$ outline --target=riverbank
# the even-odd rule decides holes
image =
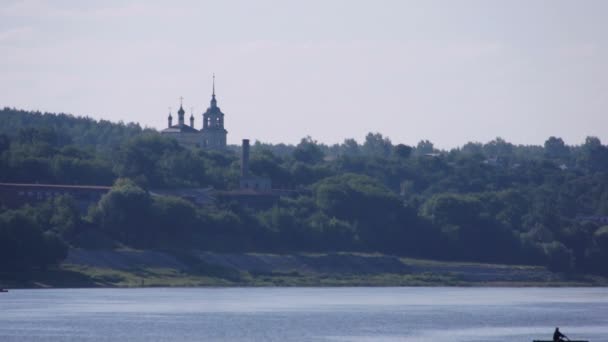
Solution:
[[[250,253],[240,254],[218,253],[196,251],[187,253],[179,252],[128,250],[89,250],[73,249],[64,263],[58,267],[44,272],[39,271],[0,276],[5,287],[14,288],[89,287],[161,287],[228,286],[608,286],[607,278],[585,275],[569,275],[552,272],[543,267],[441,261],[401,258],[390,255],[351,253],[295,254],[286,255]]]

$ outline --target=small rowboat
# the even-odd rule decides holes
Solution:
[[[590,341],[584,340],[565,340],[568,342],[588,342]],[[533,340],[533,342],[553,342],[553,340]]]

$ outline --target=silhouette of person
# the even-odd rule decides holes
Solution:
[[[553,335],[553,342],[557,342],[566,341],[562,338],[567,338],[565,335],[560,332],[558,327],[557,326]]]

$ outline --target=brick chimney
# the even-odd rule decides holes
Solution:
[[[249,154],[250,150],[249,139],[243,139],[242,142],[242,146],[241,167],[241,176],[242,178],[246,178],[249,174]]]

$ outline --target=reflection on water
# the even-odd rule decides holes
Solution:
[[[206,288],[202,289],[176,288],[170,289],[104,289],[16,290],[0,295],[0,341],[288,341],[451,341],[530,341],[535,338],[549,339],[555,326],[574,339],[585,339],[595,342],[608,342],[608,289],[596,288],[331,288]]]

